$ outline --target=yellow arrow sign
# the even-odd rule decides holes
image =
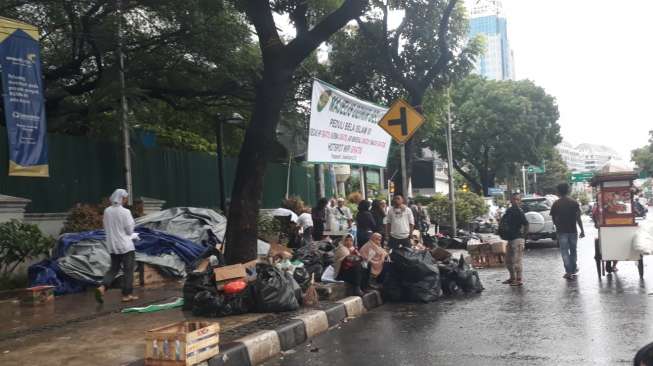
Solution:
[[[422,115],[413,108],[409,103],[402,99],[399,99],[394,102],[389,110],[379,122],[379,126],[389,133],[397,143],[402,144],[406,143],[411,138],[414,133],[423,123],[425,119]]]

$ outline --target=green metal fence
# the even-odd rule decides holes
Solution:
[[[7,173],[8,165],[8,150],[6,129],[2,128],[0,132],[0,193],[32,199],[32,203],[27,207],[28,212],[64,212],[77,203],[97,203],[118,187],[124,187],[124,176],[122,150],[118,144],[79,137],[49,134],[49,152],[50,178],[40,178],[9,177]],[[147,148],[134,141],[132,158],[133,170],[134,195],[166,200],[166,207],[181,206],[219,207],[217,157],[209,154],[168,149],[159,147]],[[270,163],[264,178],[263,208],[278,207],[286,192],[287,164]],[[315,204],[315,180],[312,166],[303,164],[291,166],[290,194],[300,196],[309,204]],[[236,159],[228,157],[225,161],[225,191],[228,199],[231,192],[236,165]]]

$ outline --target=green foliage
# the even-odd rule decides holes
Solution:
[[[457,225],[461,227],[470,222],[475,218],[483,215],[487,213],[488,209],[483,198],[479,195],[472,192],[457,191],[456,194],[456,215]],[[437,194],[432,197],[432,202],[429,204],[428,209],[431,222],[436,222],[442,225],[451,225],[450,201],[447,196],[441,194]]]
[[[572,193],[571,197],[580,203],[580,205],[584,206],[590,203],[590,196],[585,192],[575,192],[573,193]]]
[[[257,218],[258,236],[264,240],[269,242],[273,241],[277,241],[280,233],[281,227],[280,221],[269,215],[263,215],[259,214]]]
[[[452,129],[452,143],[455,169],[469,182],[475,191],[487,194],[487,188],[493,186],[497,178],[510,179],[518,174],[518,168],[523,164],[538,164],[544,159],[550,156],[555,145],[561,141],[558,122],[559,114],[555,99],[530,81],[501,81],[487,80],[477,76],[472,76],[456,84],[451,93]],[[446,96],[441,93],[431,93],[423,105],[428,118],[438,122],[431,127],[425,140],[428,146],[435,146],[437,151],[444,155],[446,151],[446,140],[443,132],[446,121]]]
[[[538,191],[544,194],[556,194],[557,191],[556,186],[561,183],[567,182],[570,173],[565,163],[557,150],[554,149],[551,154],[551,158],[546,160],[546,169],[545,173],[537,175],[537,185]]]
[[[640,170],[649,176],[653,176],[653,130],[650,131],[649,145],[636,149],[631,152],[631,157],[633,162],[637,165]]]
[[[0,267],[2,270],[0,277],[7,278],[11,275],[18,265],[30,259],[48,254],[54,243],[54,239],[44,236],[36,225],[22,223],[16,219],[11,221],[0,224]]]
[[[415,197],[414,196],[413,200],[416,204],[420,204],[421,205],[426,206],[434,202],[434,198],[429,196],[422,196],[420,195]]]

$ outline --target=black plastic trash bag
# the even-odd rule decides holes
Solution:
[[[399,276],[395,271],[392,266],[387,266],[388,270],[384,276],[382,291],[382,295],[385,302],[398,302],[402,300],[402,288]]]
[[[392,251],[391,256],[392,264],[383,284],[383,293],[385,298],[390,301],[431,302],[437,300],[441,296],[442,292],[440,285],[440,274],[437,266],[433,264],[433,259],[431,255],[428,251],[416,251],[409,248],[400,248]]]
[[[251,312],[255,309],[254,303],[254,299],[252,290],[251,286],[249,286],[239,293],[231,294],[223,294],[223,305],[219,312],[218,316],[226,316],[243,314]]]
[[[425,277],[421,280],[416,282],[411,282],[405,283],[406,295],[406,300],[412,302],[424,302],[424,303],[436,301],[442,294],[439,277],[438,275],[434,274]]]
[[[464,260],[463,256],[461,255],[460,259],[450,259],[446,262],[439,265],[439,267],[441,274],[441,286],[445,294],[451,295],[461,291],[467,293],[478,293],[483,292],[484,288],[481,282],[477,271],[472,269]]]
[[[219,316],[219,312],[223,305],[222,296],[219,295],[210,291],[200,291],[195,295],[193,300],[192,311],[193,315],[197,316],[210,317],[215,317]]]
[[[192,272],[187,275],[182,291],[184,301],[183,310],[192,310],[196,294],[203,291],[208,291],[215,294],[217,292],[214,279],[212,272],[207,271],[203,272]]]
[[[311,281],[311,276],[305,267],[299,267],[294,269],[293,276],[294,280],[298,283],[301,288],[302,292],[306,291],[310,285]]]
[[[279,312],[297,310],[300,306],[295,293],[296,288],[300,288],[290,274],[287,275],[277,268],[268,264],[260,263],[256,265],[257,277],[255,287],[255,297],[256,307],[259,312]]]

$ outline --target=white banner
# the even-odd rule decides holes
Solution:
[[[384,116],[388,109],[360,99],[316,79],[313,84],[307,161],[315,163],[339,163],[381,167],[386,166],[391,140],[390,135],[377,125],[380,119]]]

